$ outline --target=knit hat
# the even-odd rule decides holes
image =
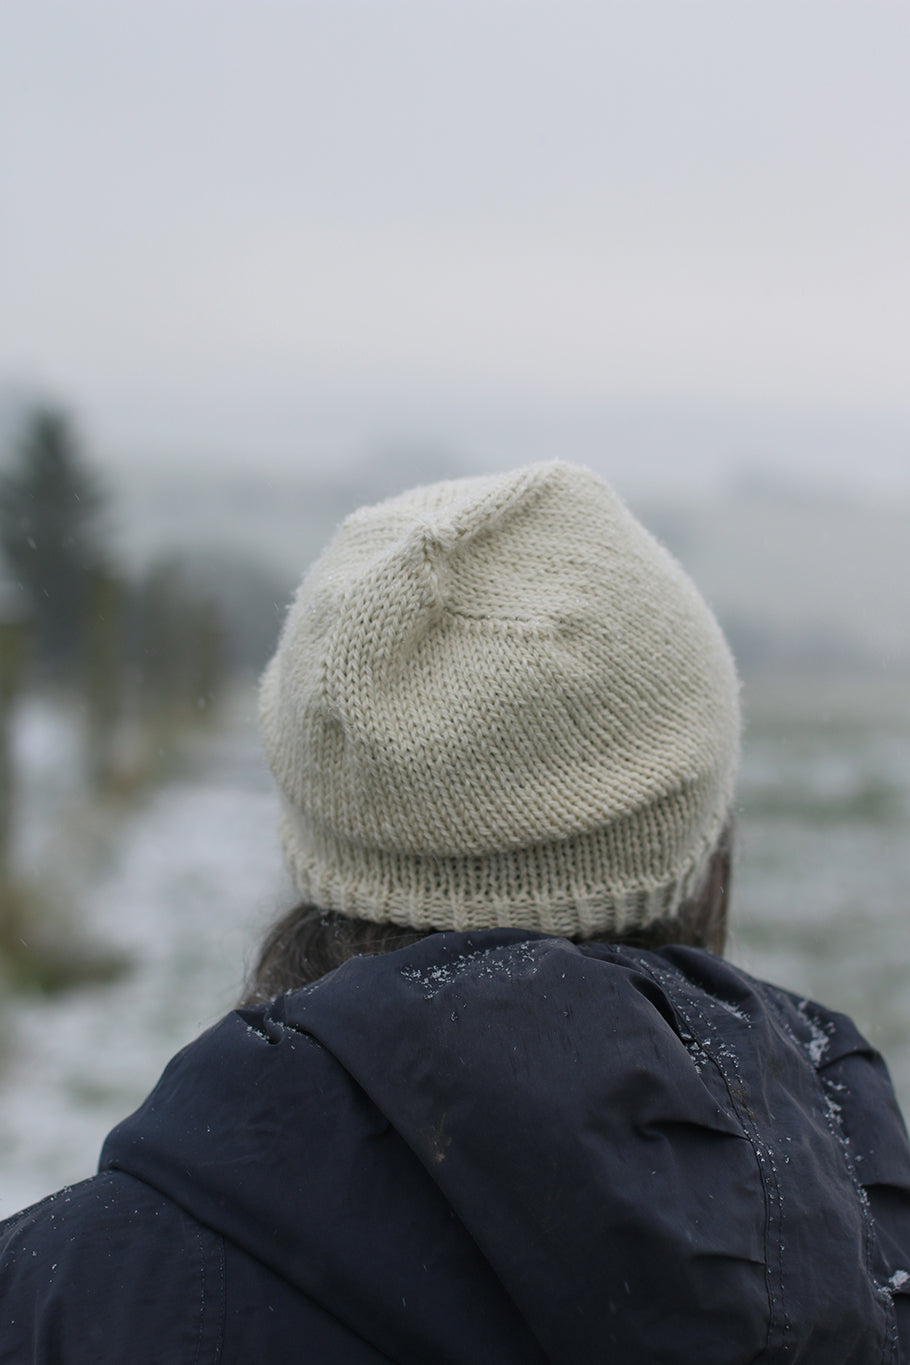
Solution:
[[[291,874],[302,897],[326,910],[423,929],[515,926],[575,937],[644,927],[699,892],[731,806],[739,748],[738,685],[733,661],[718,624],[689,578],[602,481],[586,469],[555,461],[496,476],[461,479],[416,489],[350,515],[304,578],[261,686],[260,713],[266,751],[283,796],[282,839]]]

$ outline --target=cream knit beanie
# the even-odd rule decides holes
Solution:
[[[682,900],[698,893],[732,802],[739,747],[738,685],[734,665],[720,628],[691,581],[602,481],[585,469],[558,462],[416,489],[349,516],[303,580],[262,683],[260,711],[267,755],[283,795],[282,837],[290,872],[302,897],[326,910],[418,928],[526,927],[572,937],[630,929],[673,914]]]

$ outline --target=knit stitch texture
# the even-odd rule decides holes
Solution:
[[[345,914],[421,928],[525,927],[574,937],[638,927],[674,913],[681,901],[698,893],[732,802],[739,747],[738,683],[729,650],[714,617],[683,570],[591,471],[556,461],[490,477],[457,480],[420,488],[350,515],[301,584],[261,687],[260,712],[266,751],[283,796],[282,839],[292,877],[305,900]]]

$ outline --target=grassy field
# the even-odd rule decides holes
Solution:
[[[731,956],[751,971],[850,1014],[887,1057],[906,1111],[910,1109],[910,692],[910,682],[830,679],[792,679],[746,686],[744,697],[747,725],[738,817],[738,845]]]

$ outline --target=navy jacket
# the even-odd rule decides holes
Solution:
[[[703,951],[679,948],[647,953],[508,931],[439,934],[385,957],[360,959],[266,1007],[235,1011],[176,1057],[145,1104],[108,1136],[97,1175],[0,1225],[0,1360],[5,1365],[233,1365],[282,1364],[533,1365],[537,1362],[684,1365],[774,1362],[850,1365],[910,1361],[910,1150],[885,1067],[847,1019],[761,983]]]

